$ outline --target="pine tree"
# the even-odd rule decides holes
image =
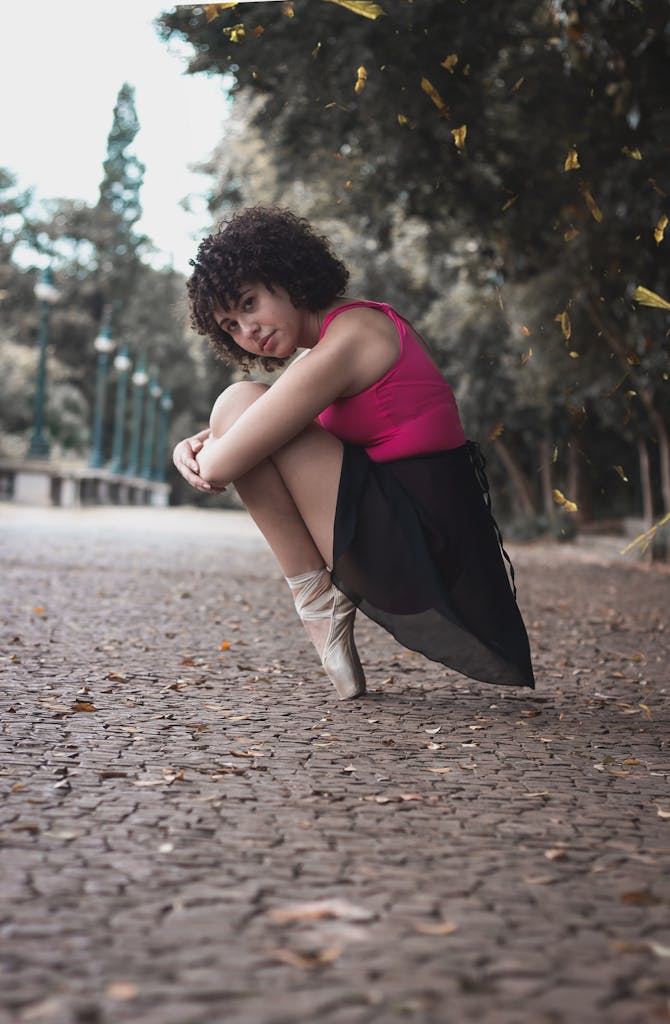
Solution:
[[[107,154],[103,165],[104,173],[100,186],[97,213],[99,217],[100,235],[98,243],[98,263],[105,300],[113,302],[126,299],[145,239],[134,231],[142,212],[140,193],[146,167],[131,150],[132,145],[140,127],[135,106],[135,90],[126,82],[119,91],[114,111],[112,127],[107,140]]]

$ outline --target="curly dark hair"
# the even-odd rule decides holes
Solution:
[[[275,285],[285,289],[295,307],[314,312],[325,308],[343,294],[349,277],[346,267],[335,255],[327,238],[316,233],[307,220],[299,217],[287,209],[259,205],[242,210],[220,224],[216,232],[201,241],[195,259],[190,261],[193,271],[187,282],[191,324],[197,333],[208,338],[217,356],[229,363],[237,363],[247,372],[258,362],[268,371],[284,364],[284,359],[256,356],[243,350],[216,322],[213,311],[218,305],[227,311],[240,299],[240,288],[245,283],[260,283],[272,290]]]

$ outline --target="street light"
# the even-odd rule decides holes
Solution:
[[[138,476],[138,471],[141,424],[144,389],[150,377],[146,372],[144,358],[141,354],[137,368],[131,378],[134,389],[129,462],[125,472],[129,476]]]
[[[113,363],[118,375],[117,380],[112,458],[110,465],[110,470],[115,473],[122,473],[122,465],[125,428],[125,413],[127,396],[128,374],[132,364],[128,352],[128,346],[124,344],[122,348],[115,358]]]
[[[146,405],[146,415],[144,433],[144,449],[141,476],[149,481],[152,477],[152,467],[155,432],[156,409],[158,400],[162,394],[162,390],[158,382],[155,369],[153,370],[149,386],[149,393]]]
[[[48,341],[48,331],[49,307],[59,299],[60,294],[53,284],[53,276],[51,270],[48,266],[43,271],[40,279],[34,287],[34,292],[40,304],[39,353],[37,383],[34,405],[34,425],[30,444],[27,454],[27,458],[41,459],[49,459],[49,444],[43,433],[44,421],[44,412],[46,396],[46,360]]]
[[[173,401],[169,391],[165,390],[160,400],[159,440],[158,438],[155,479],[160,482],[165,482],[166,477],[167,443],[169,414],[173,407]]]
[[[111,339],[111,310],[107,309],[104,318],[100,334],[95,338],[94,347],[98,355],[95,405],[93,435],[93,448],[90,463],[91,468],[100,468],[104,465],[103,450],[103,436],[106,381],[109,357],[115,346],[115,342]]]

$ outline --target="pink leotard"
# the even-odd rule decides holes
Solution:
[[[372,461],[382,462],[459,447],[467,442],[451,388],[412,333],[409,324],[386,303],[358,301],[337,308],[327,315],[322,326],[320,339],[333,318],[344,310],[357,307],[368,307],[380,310],[389,316],[397,328],[400,341],[400,354],[393,366],[376,382],[354,396],[337,399],[316,418],[320,425],[342,440],[365,448]]]

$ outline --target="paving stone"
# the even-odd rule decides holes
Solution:
[[[668,631],[649,627],[664,617],[670,593],[669,570],[600,561],[583,548],[538,544],[513,551],[535,657],[539,689],[529,693],[477,684],[404,651],[375,625],[363,620],[356,627],[372,687],[367,700],[339,704],[301,631],[280,575],[246,517],[238,513],[173,509],[16,510],[1,505],[0,635],[0,1023],[101,1024],[392,1024],[393,1020],[441,1024],[635,1024],[669,1017],[667,959],[652,950],[670,946],[670,830],[668,792]],[[76,713],[71,706],[84,697],[96,711]],[[335,917],[308,906],[330,899]]]

